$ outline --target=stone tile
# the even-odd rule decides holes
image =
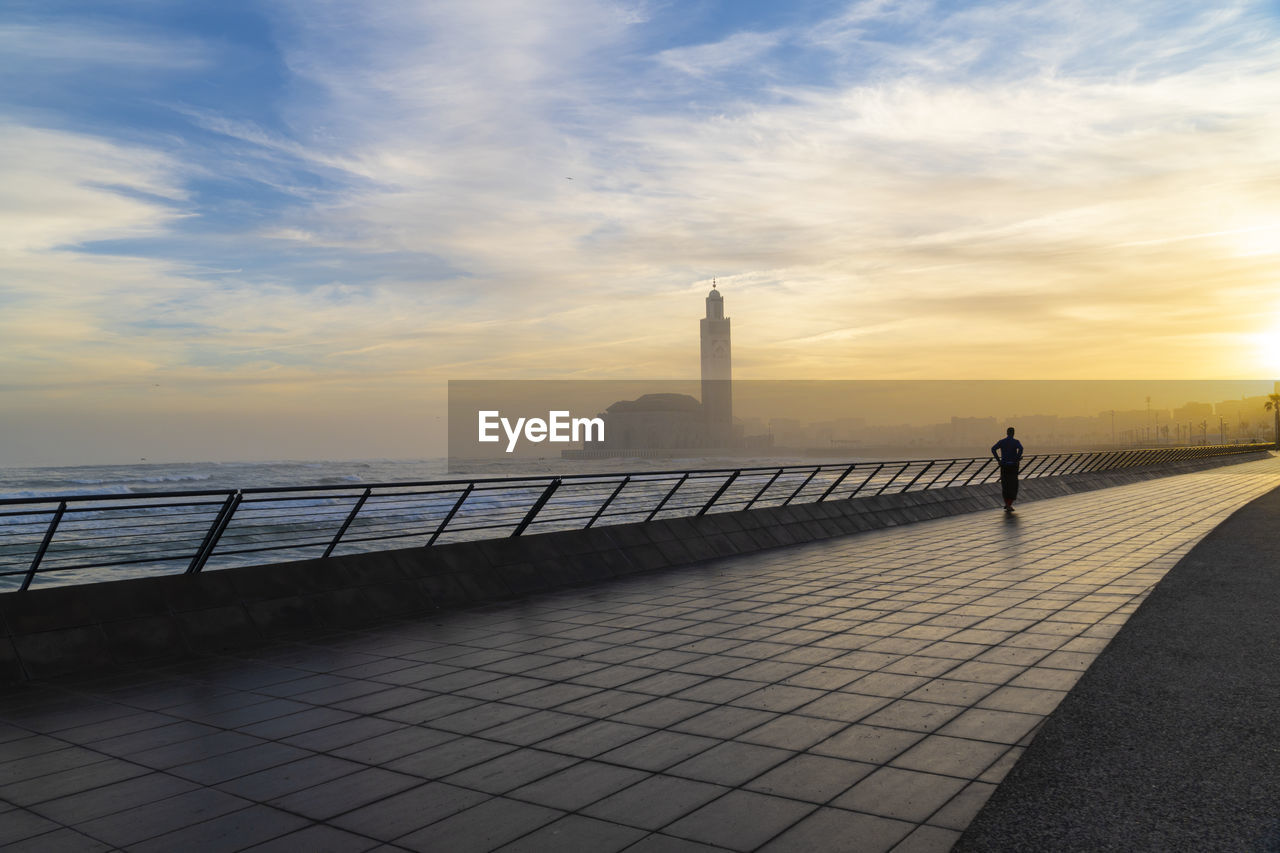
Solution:
[[[560,853],[615,853],[629,847],[647,834],[644,830],[577,815],[569,815],[500,848],[501,853],[543,853],[548,850]]]
[[[316,820],[326,820],[359,807],[399,792],[422,784],[421,779],[379,768],[363,768],[354,773],[268,801],[270,805]]]
[[[56,828],[47,833],[16,842],[6,847],[7,853],[95,853],[112,850],[110,846],[70,828]]]
[[[509,792],[509,797],[571,812],[576,811],[619,790],[630,786],[650,776],[647,772],[591,761],[584,761]]]
[[[359,764],[325,755],[313,755],[300,760],[236,778],[218,785],[219,789],[249,800],[261,801],[291,793],[357,772],[363,768]]]
[[[838,692],[829,694],[796,709],[805,715],[847,722],[856,722],[889,704],[891,700],[887,698],[874,696],[864,696],[848,693]]]
[[[716,745],[719,741],[710,738],[669,731],[658,731],[598,756],[602,761],[654,772],[661,771]]]
[[[1028,669],[1010,682],[1011,686],[1062,691],[1069,691],[1079,679],[1083,672],[1071,670],[1044,668],[1037,666]]]
[[[564,813],[540,806],[502,798],[493,798],[396,840],[396,845],[413,850],[439,850],[451,853],[480,853],[493,850],[560,818]]]
[[[796,756],[749,782],[745,787],[754,791],[797,799],[823,805],[843,792],[876,769],[875,765],[835,758],[806,754]]]
[[[976,682],[951,680],[948,672],[948,678],[937,678],[907,694],[905,698],[912,700],[962,706],[972,705],[996,689],[996,685]]]
[[[611,721],[600,720],[540,742],[537,747],[543,750],[586,758],[592,757],[652,733],[652,728],[625,724]]]
[[[938,735],[931,735],[901,754],[890,763],[897,767],[972,779],[977,777],[1008,748],[1004,745],[988,743]]]
[[[445,777],[450,784],[483,791],[493,794],[501,794],[577,763],[576,758],[533,749],[518,749]]]
[[[843,689],[854,694],[899,698],[930,681],[927,677],[897,674],[886,671],[880,671],[863,676]]]
[[[754,709],[729,706],[719,706],[703,712],[672,726],[672,730],[714,737],[735,737],[768,721],[777,718],[777,714]]]
[[[750,791],[739,790],[728,793],[666,827],[666,833],[739,851],[750,851],[756,849],[803,818],[814,809],[812,805]]]
[[[205,785],[213,785],[257,772],[261,770],[299,760],[313,754],[306,750],[280,743],[268,742],[237,751],[170,768],[167,773]]]
[[[402,729],[404,724],[388,720],[371,717],[365,717],[348,720],[332,725],[284,738],[283,742],[290,745],[314,751],[336,751],[350,745],[373,737]]]
[[[864,671],[846,668],[823,666],[815,666],[782,680],[784,684],[795,686],[814,688],[824,690],[835,690],[840,689],[866,675]]]
[[[33,811],[19,808],[11,808],[0,814],[0,845],[4,845],[6,849],[10,849],[26,839],[47,834],[59,829],[59,824]]]
[[[461,737],[440,745],[385,763],[387,768],[429,779],[437,779],[511,751],[517,747],[469,737]]]
[[[729,678],[712,678],[700,684],[682,691],[678,694],[679,698],[714,704],[724,704],[759,690],[759,683],[751,681]]]
[[[733,787],[739,786],[792,756],[791,751],[747,743],[728,741],[719,744],[693,757],[668,768],[665,773]]]
[[[274,839],[307,826],[307,821],[293,814],[261,805],[253,806],[179,829],[167,834],[132,845],[130,849],[142,853],[169,853],[176,850],[198,850],[204,853],[229,853],[257,843]]]
[[[1047,716],[1053,711],[1067,694],[1063,691],[1007,686],[1001,688],[985,697],[977,703],[977,707]]]
[[[861,722],[866,725],[905,729],[922,732],[930,732],[936,730],[965,710],[964,706],[937,704],[930,702],[920,702],[905,699],[895,701],[876,712],[864,718]]]
[[[970,783],[953,799],[931,817],[928,822],[948,829],[959,831],[967,827],[995,790],[997,785],[975,781]]]
[[[412,754],[455,739],[457,735],[451,732],[416,726],[405,726],[331,751],[331,754],[337,757],[366,764],[381,764],[405,755]]]
[[[988,782],[997,784],[1002,781],[1015,764],[1025,750],[1025,747],[1012,747],[978,777],[978,781]]]
[[[156,772],[105,785],[85,792],[72,794],[32,806],[32,811],[66,825],[74,825],[151,803],[196,789],[197,785],[186,780]],[[10,815],[3,815],[0,822],[9,821]]]
[[[730,703],[737,706],[754,708],[760,710],[786,713],[827,695],[825,691],[809,688],[773,684],[736,698]]]
[[[714,706],[706,703],[668,697],[663,697],[632,708],[612,716],[613,721],[657,728],[665,728],[708,710]]]
[[[819,850],[831,853],[886,853],[913,829],[913,825],[906,822],[834,808],[820,808],[761,848],[762,853],[812,853]]]
[[[117,759],[108,759],[74,766],[63,770],[0,786],[0,802],[20,806],[31,806],[51,800],[95,789],[108,784],[144,775],[148,772],[144,767]]]
[[[921,733],[855,724],[810,749],[814,753],[874,764],[885,764],[924,738]]]
[[[243,810],[253,804],[248,801],[214,789],[202,788],[162,800],[138,806],[126,811],[113,813],[99,818],[79,823],[78,828],[92,837],[102,840],[115,847],[131,849],[144,840],[169,833],[227,814]]]
[[[432,728],[460,734],[471,734],[528,716],[534,712],[532,708],[497,702],[491,702],[451,714],[433,719],[429,722]]]
[[[386,720],[409,724],[420,724],[429,723],[436,719],[471,709],[484,704],[479,700],[461,696],[439,695],[406,705],[384,710],[378,715]]]
[[[392,841],[452,815],[461,812],[489,799],[488,795],[440,782],[429,782],[355,809],[332,819],[332,824],[355,833],[384,841]]]
[[[947,672],[947,678],[951,680],[980,682],[992,684],[1004,684],[1024,671],[1025,667],[1020,666],[981,661],[971,660]]]
[[[794,714],[782,716],[737,736],[737,740],[795,751],[804,750],[826,739],[848,725],[842,721],[826,720]]]
[[[962,834],[956,831],[934,826],[923,825],[918,827],[902,841],[892,849],[892,853],[949,853]]]
[[[833,801],[832,805],[856,811],[918,823],[922,822],[946,803],[966,785],[962,779],[891,767],[881,767]]]
[[[658,830],[729,791],[724,787],[671,776],[655,775],[583,809],[584,814],[602,819],[650,830]]]
[[[378,841],[321,824],[315,824],[244,849],[245,853],[296,853],[296,851],[324,851],[324,853],[362,853],[378,846]]]
[[[726,848],[704,844],[697,842],[660,833],[653,833],[643,839],[627,849],[627,853],[723,853]]]
[[[1009,744],[1016,744],[1044,720],[1043,716],[1003,711],[973,708],[964,712],[939,730],[939,734]]]
[[[517,745],[529,745],[581,727],[591,722],[589,718],[552,711],[542,710],[489,728],[480,733],[487,739]]]

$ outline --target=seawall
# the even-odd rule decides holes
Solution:
[[[86,672],[108,667],[167,660],[256,645],[278,638],[359,626],[652,571],[903,524],[1001,507],[998,483],[733,512],[500,539],[411,548],[206,572],[0,593],[0,680],[17,681]],[[1268,457],[1266,451],[1155,466],[1025,480],[1021,486],[1020,502],[1050,498]]]

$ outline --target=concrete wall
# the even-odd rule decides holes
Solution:
[[[178,658],[256,645],[276,638],[365,625],[382,620],[510,598],[711,559],[980,510],[996,511],[1002,504],[997,483],[988,484],[596,528],[231,569],[0,594],[0,682],[52,677],[113,666]],[[1021,484],[1020,503],[1263,458],[1263,452],[1145,468],[1027,480]]]

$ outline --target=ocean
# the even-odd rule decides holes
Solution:
[[[106,502],[71,500],[33,579],[36,586],[123,579],[186,571],[232,489],[330,487],[323,492],[248,497],[238,508],[204,568],[215,569],[320,556],[367,486],[503,477],[545,477],[553,474],[626,472],[640,475],[653,472],[848,463],[852,459],[700,457],[692,458],[563,460],[559,458],[485,461],[450,468],[447,459],[327,461],[147,463],[0,469],[0,498],[14,502],[0,506],[0,591],[20,586],[55,516],[56,498],[102,496]],[[334,554],[422,545],[452,508],[461,487],[421,487],[381,488],[369,499]],[[476,488],[440,542],[507,535],[545,486],[536,481],[526,486]],[[541,529],[580,527],[613,486],[566,485],[539,517]],[[658,502],[675,478],[648,481],[641,475],[613,505],[614,515],[600,523],[639,520]],[[707,500],[718,479],[690,481],[688,500]],[[129,504],[113,509],[112,496],[130,496]],[[739,489],[756,489],[745,475]],[[178,498],[171,493],[207,492]]]

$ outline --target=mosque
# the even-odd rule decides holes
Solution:
[[[664,455],[670,451],[707,450],[727,450],[741,445],[741,437],[735,433],[733,417],[730,318],[726,317],[723,296],[715,285],[706,298],[706,314],[700,321],[701,353],[701,401],[687,394],[669,393],[646,394],[636,399],[614,402],[601,415],[605,420],[604,441],[589,443],[581,454],[595,456],[636,455]]]

